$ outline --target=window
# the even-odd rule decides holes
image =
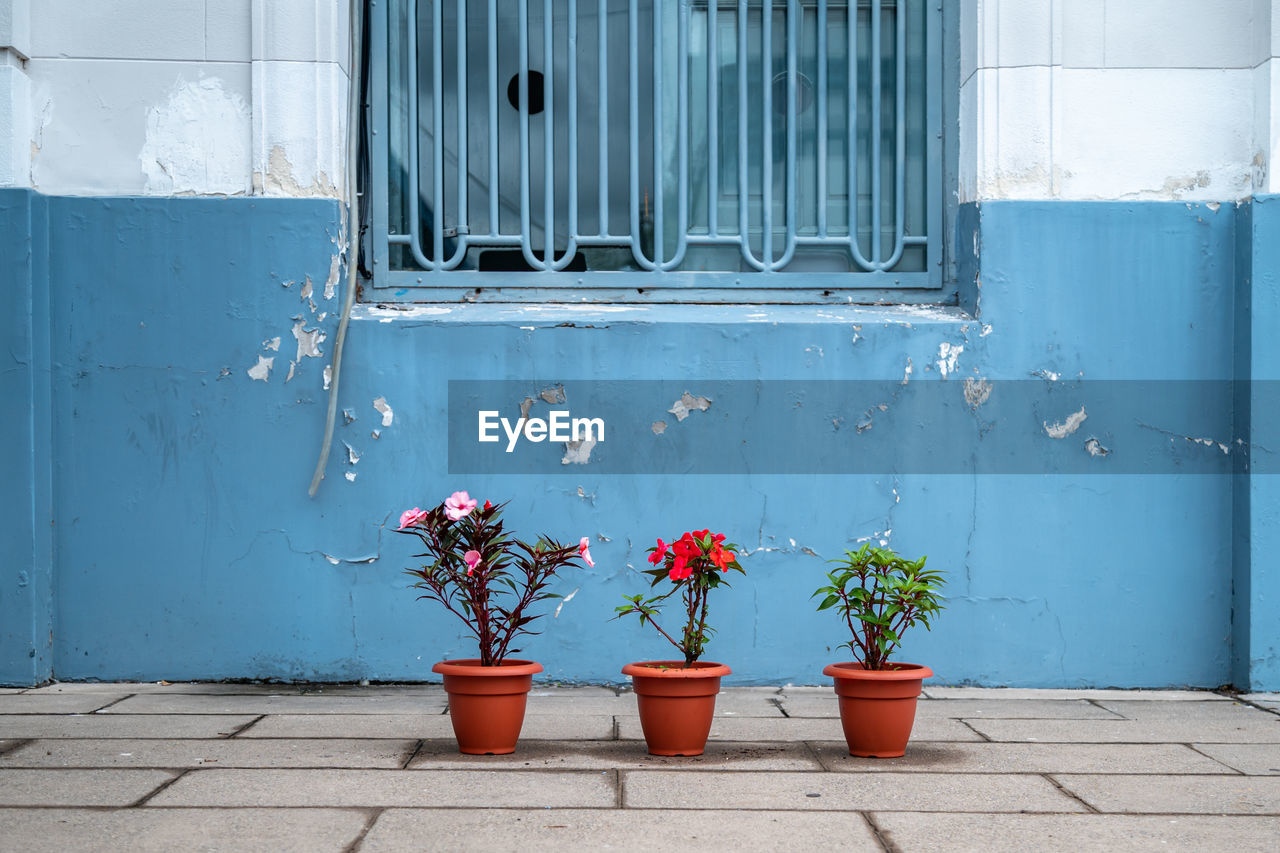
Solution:
[[[415,299],[596,299],[678,301],[844,301],[856,294],[891,288],[938,289],[942,283],[941,103],[940,14],[935,4],[911,0],[379,0],[371,6],[372,245],[375,299],[408,288]]]

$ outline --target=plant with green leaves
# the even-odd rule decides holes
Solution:
[[[823,596],[817,609],[821,611],[835,608],[844,618],[852,637],[851,641],[840,646],[849,648],[866,670],[881,670],[889,667],[889,657],[900,646],[903,632],[918,622],[929,631],[931,618],[944,607],[939,593],[945,582],[941,572],[926,569],[926,556],[913,561],[905,559],[889,548],[877,548],[865,543],[858,551],[846,551],[843,558],[832,560],[838,567],[826,575],[830,584],[817,589],[811,597]]]

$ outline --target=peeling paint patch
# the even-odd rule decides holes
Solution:
[[[356,420],[356,416],[353,410],[349,408],[344,408],[343,411],[344,422],[347,426],[355,420]]]
[[[692,411],[705,411],[710,408],[712,400],[702,396],[695,396],[686,391],[682,395],[680,399],[675,402],[668,412],[675,415],[678,422],[683,421]]]
[[[296,362],[300,363],[303,357],[321,357],[323,354],[319,348],[319,344],[324,342],[326,338],[324,331],[318,328],[310,330],[305,329],[305,321],[297,319],[292,329],[292,333],[297,341],[297,351]]]
[[[585,438],[578,441],[571,441],[564,444],[565,452],[561,461],[561,465],[576,464],[587,464],[590,460],[591,453],[597,442],[592,438]]]
[[[218,380],[221,380],[230,377],[232,372],[230,368],[225,366],[220,368]]]
[[[243,195],[251,189],[246,179],[250,169],[251,109],[240,95],[224,90],[222,80],[216,77],[205,77],[195,81],[177,80],[165,103],[147,109],[145,139],[138,156],[145,179],[145,193],[161,195]]]
[[[372,403],[373,408],[382,415],[382,427],[388,427],[392,425],[394,417],[394,413],[392,408],[388,404],[384,397],[378,396]]]
[[[913,366],[911,358],[908,357],[904,370],[903,378],[900,384],[904,386],[908,385],[911,376],[913,372]]]
[[[296,362],[291,361],[290,363],[288,372],[285,381],[287,383],[293,379],[295,374],[296,366]]]
[[[820,346],[811,346],[805,348],[805,352],[814,352],[816,351],[820,358],[824,358],[824,349]]]
[[[1071,413],[1064,421],[1051,425],[1043,421],[1044,430],[1049,437],[1060,440],[1076,432],[1087,417],[1086,409],[1083,405],[1079,411]]]
[[[534,402],[533,397],[525,397],[521,402],[519,406],[522,419],[527,419]]]
[[[665,421],[660,420],[652,422],[651,429],[654,435],[662,435],[666,430],[668,425]]]
[[[323,390],[328,391],[330,387],[332,375],[332,365],[325,365],[323,372]]]
[[[563,386],[558,385],[553,387],[547,388],[542,390],[539,395],[543,401],[549,404],[557,404],[566,402],[566,397],[564,391]]]
[[[340,256],[336,254],[331,259],[331,265],[324,286],[324,297],[327,301],[333,299],[336,293],[336,286],[338,281],[340,266]]]
[[[939,346],[939,358],[936,363],[943,379],[946,379],[949,374],[955,372],[959,356],[964,352],[964,346],[952,344],[944,341]]]
[[[985,403],[990,397],[993,387],[992,383],[984,378],[975,379],[971,377],[967,377],[964,382],[963,395],[970,408],[975,409]]]
[[[268,382],[269,376],[274,364],[274,357],[265,357],[258,355],[256,364],[247,370],[247,374],[254,380],[260,380],[264,382]]]
[[[1088,454],[1094,457],[1105,457],[1111,452],[1108,448],[1104,446],[1095,438],[1090,438],[1085,443],[1084,448]]]
[[[354,483],[357,477],[357,472],[352,471],[348,471],[344,474],[346,481]]]
[[[573,599],[579,591],[581,587],[577,587],[571,592],[563,597],[557,606],[554,612],[553,618],[558,618],[564,605]]]
[[[269,153],[265,173],[260,167],[254,170],[252,183],[255,194],[292,196],[293,197],[335,197],[339,194],[330,177],[322,170],[316,171],[311,185],[305,186],[296,178],[294,168],[282,146],[274,145]]]
[[[1041,369],[1032,372],[1030,375],[1041,378],[1049,382],[1055,382],[1059,381],[1061,374],[1056,372],[1045,369]]]
[[[983,324],[979,336],[980,338],[984,338],[989,335],[992,331],[992,324]]]
[[[262,345],[264,349],[278,352],[280,347],[282,338],[277,336],[268,340],[264,341]]]
[[[313,283],[309,275],[306,275],[300,293],[300,298],[303,302],[307,300],[313,295]]]
[[[362,456],[363,455],[359,452],[348,443],[344,442],[347,452],[348,464],[353,466],[359,463]]]

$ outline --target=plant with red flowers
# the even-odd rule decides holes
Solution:
[[[431,510],[413,508],[402,513],[398,532],[419,537],[427,551],[413,556],[431,560],[420,569],[406,569],[406,573],[419,579],[412,587],[425,591],[419,598],[437,601],[466,624],[478,643],[481,666],[499,666],[508,655],[520,651],[508,647],[516,637],[540,633],[527,627],[542,615],[526,615],[532,604],[561,596],[547,590],[556,571],[580,559],[594,566],[585,536],[575,548],[541,536],[533,546],[505,534],[500,515],[505,504],[495,505],[486,500],[481,508],[465,491],[459,491]]]
[[[649,624],[684,654],[685,666],[690,666],[699,659],[714,631],[707,625],[709,592],[720,586],[729,586],[722,576],[729,571],[744,572],[737,559],[738,546],[724,541],[726,536],[707,530],[685,532],[677,541],[668,544],[659,538],[655,546],[649,548],[648,560],[655,568],[644,571],[653,578],[651,586],[655,587],[665,579],[673,583],[673,587],[665,593],[647,598],[642,595],[623,596],[628,603],[616,608],[617,618],[631,614],[638,614],[642,625]],[[658,624],[656,617],[662,605],[678,592],[682,593],[687,618],[679,642]]]

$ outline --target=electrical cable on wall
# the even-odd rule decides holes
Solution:
[[[308,491],[310,497],[315,497],[320,482],[324,478],[335,426],[343,351],[358,282],[360,221],[359,217],[358,170],[360,116],[363,76],[362,70],[363,12],[364,0],[350,0],[351,38],[346,187],[348,199],[347,285],[335,343],[325,429],[319,457]]]

